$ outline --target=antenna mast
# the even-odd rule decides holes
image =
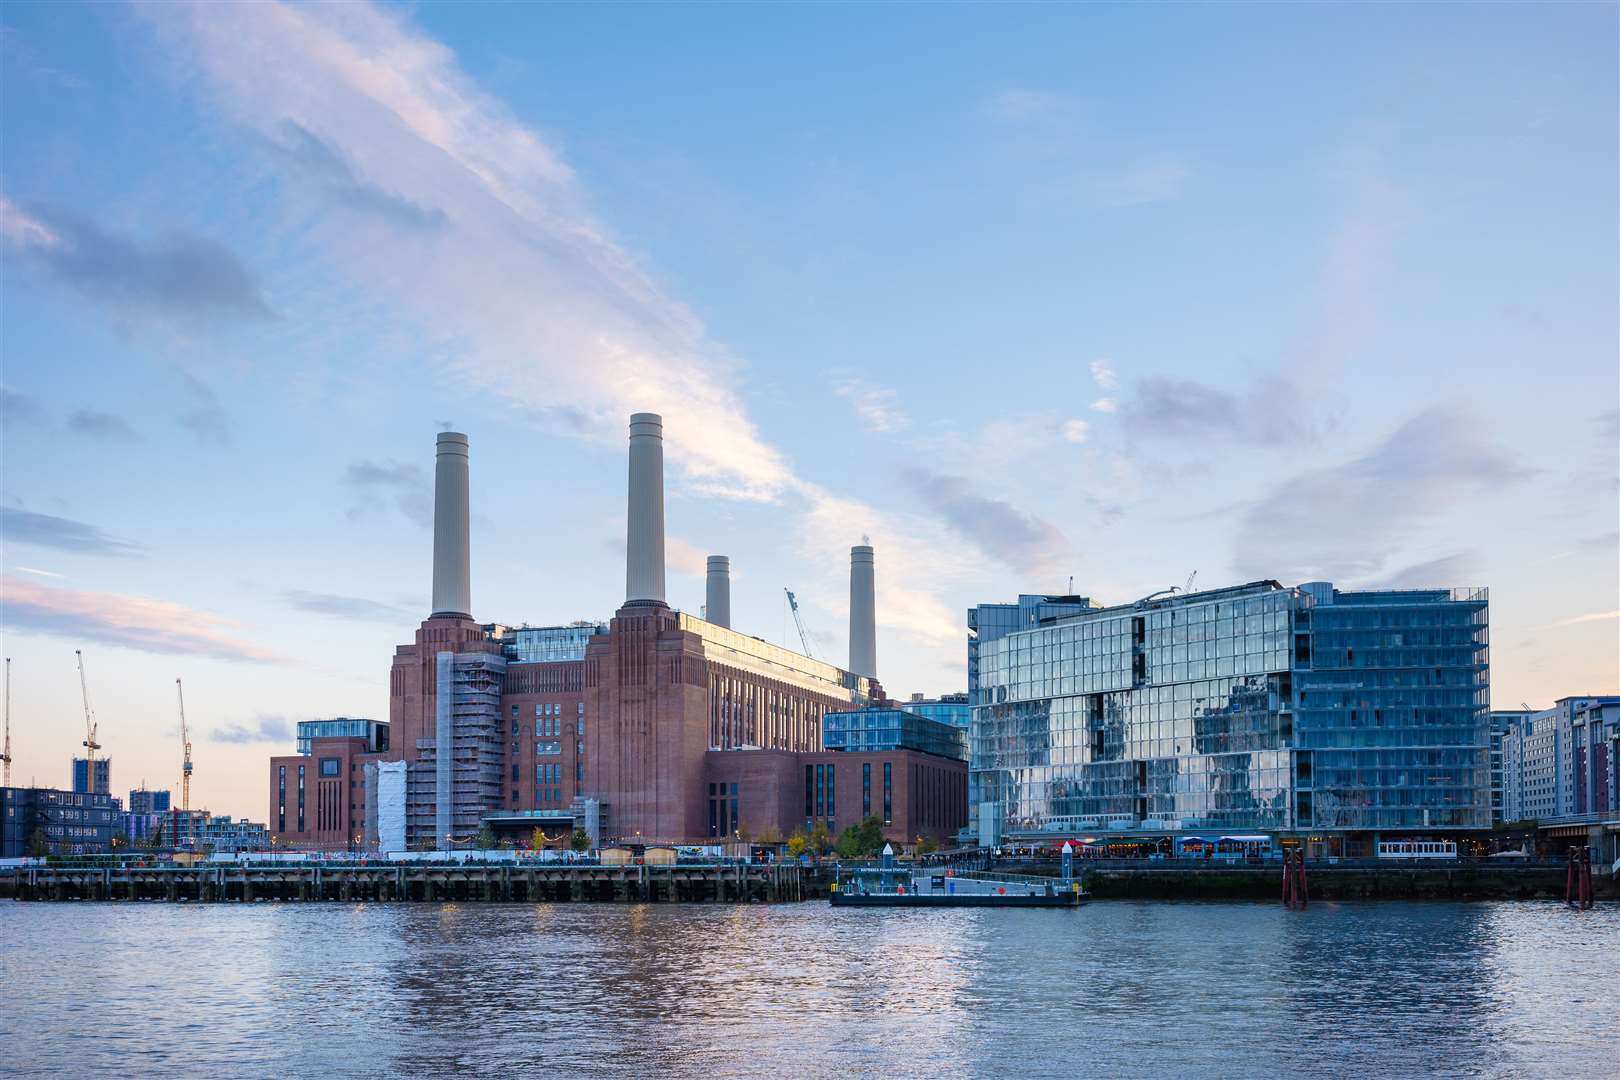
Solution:
[[[102,747],[96,740],[97,729],[88,698],[87,684],[81,650],[75,650],[81,684],[81,692],[86,722],[87,736],[83,744],[87,750],[86,789],[87,793],[94,793],[96,788],[94,764],[96,751]]]

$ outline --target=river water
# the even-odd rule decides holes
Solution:
[[[825,905],[164,904],[0,902],[0,1072],[62,1076],[440,1076],[467,1071],[529,1076],[718,1077],[1069,1077],[1620,1076],[1620,905],[1577,914],[1554,904],[1318,903],[1299,913],[1268,904],[1106,902],[1071,910],[834,910]]]

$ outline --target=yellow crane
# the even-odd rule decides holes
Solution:
[[[86,791],[93,793],[96,789],[94,764],[96,752],[102,747],[96,739],[98,725],[94,720],[88,697],[87,685],[81,649],[76,651],[87,734],[83,744],[86,749]]]
[[[177,677],[176,682],[183,751],[181,808],[189,829],[189,790],[193,770],[192,751],[184,709],[183,688],[181,679]]]
[[[3,786],[9,788],[11,784],[11,767],[12,759],[10,743],[10,670],[11,659],[7,657],[5,661],[4,741],[4,749],[0,756],[0,760],[3,764]]]

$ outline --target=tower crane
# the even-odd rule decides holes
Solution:
[[[96,739],[98,725],[94,720],[89,701],[82,654],[82,650],[74,650],[77,660],[86,725],[87,736],[83,743],[86,749],[86,791],[92,793],[96,790],[94,763],[96,752],[102,747]]]
[[[183,752],[181,809],[189,824],[189,789],[193,769],[192,750],[184,709],[182,680],[177,677],[176,682]]]
[[[818,659],[814,638],[804,626],[800,613],[800,609],[793,591],[784,587],[784,591],[803,647],[806,655]]]
[[[4,749],[0,756],[0,760],[3,764],[3,786],[9,788],[11,784],[11,767],[12,759],[10,741],[10,668],[11,660],[8,656],[5,660],[5,683],[4,722]]]
[[[1183,594],[1191,592],[1198,573],[1196,569],[1190,573],[1182,590]]]

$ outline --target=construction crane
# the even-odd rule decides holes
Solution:
[[[1182,590],[1183,594],[1192,592],[1193,586],[1198,572],[1196,569],[1190,573]]]
[[[818,659],[815,640],[805,626],[801,618],[800,609],[793,591],[784,587],[784,591],[803,647],[806,655]]]
[[[182,782],[181,786],[182,794],[181,805],[182,811],[189,824],[189,793],[191,777],[193,769],[192,752],[184,709],[182,680],[177,677],[176,682],[183,751]]]
[[[11,787],[11,768],[12,758],[10,744],[10,666],[11,660],[8,656],[5,661],[4,741],[4,751],[0,756],[0,760],[3,764],[3,786],[7,788]]]
[[[86,724],[87,736],[83,743],[86,749],[86,791],[92,793],[96,790],[94,763],[96,751],[102,747],[96,740],[97,728],[89,702],[82,654],[82,650],[75,650],[81,684],[81,692]]]

